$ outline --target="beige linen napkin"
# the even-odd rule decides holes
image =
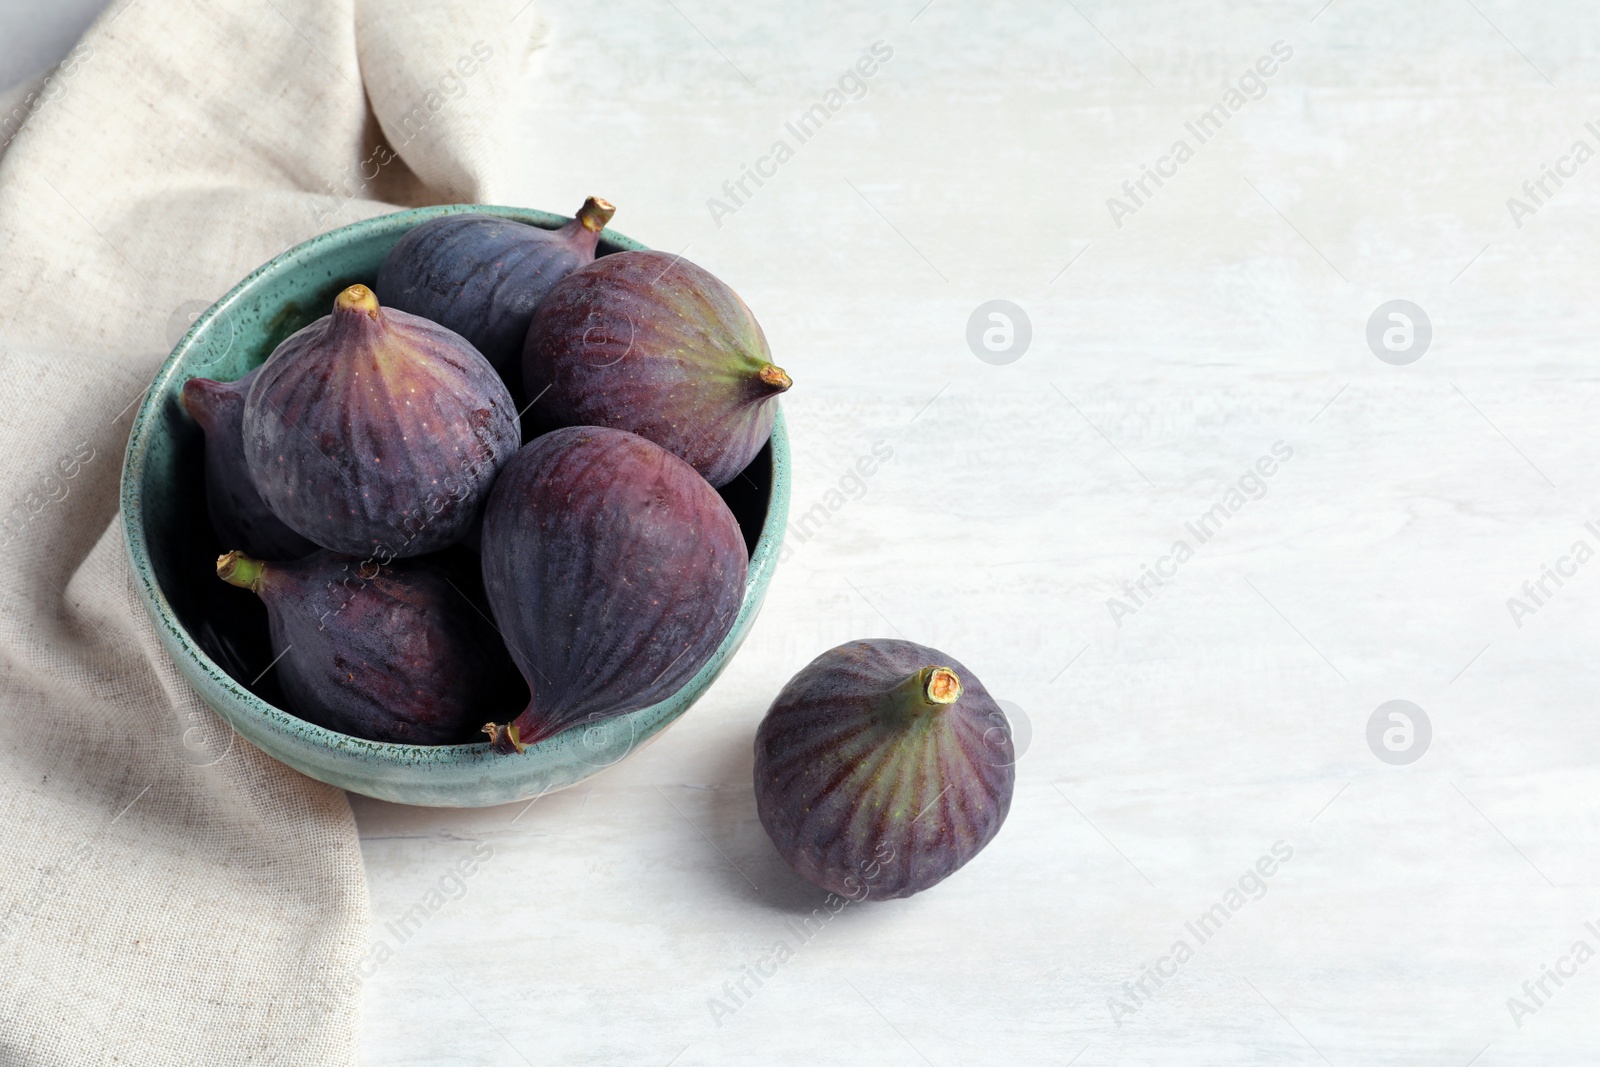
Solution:
[[[273,254],[319,232],[406,204],[495,198],[498,174],[511,173],[515,101],[540,32],[533,12],[512,7],[310,0],[117,0],[60,66],[0,109],[0,594],[0,1064],[346,1064],[354,1061],[369,907],[355,827],[343,793],[293,773],[239,740],[199,702],[165,657],[130,587],[117,510],[119,467],[137,399],[192,315]]]

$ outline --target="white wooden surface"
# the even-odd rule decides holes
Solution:
[[[535,158],[520,202],[567,211],[591,191],[615,200],[619,230],[712,268],[745,295],[797,385],[785,400],[796,452],[795,514],[819,504],[876,441],[894,454],[784,565],[748,644],[709,696],[657,743],[588,784],[521,809],[416,811],[355,798],[372,885],[374,936],[392,947],[366,991],[366,1061],[377,1064],[1414,1064],[1571,1064],[1600,1059],[1600,962],[1586,961],[1535,1005],[1521,988],[1583,943],[1600,951],[1600,718],[1594,713],[1600,562],[1582,567],[1518,627],[1506,604],[1600,519],[1597,372],[1600,161],[1587,164],[1517,228],[1505,203],[1600,120],[1600,30],[1583,4],[1470,0],[1269,4],[920,2],[805,10],[688,0],[585,4],[545,4],[557,31],[526,119]],[[950,651],[1023,712],[1031,730],[1010,822],[982,857],[934,891],[908,901],[846,907],[757,987],[747,976],[822,898],[787,872],[758,827],[750,782],[752,732],[779,685],[818,652],[850,637],[902,635]],[[705,206],[880,39],[894,57],[719,228]],[[1293,455],[1145,605],[1116,623],[1106,605],[1280,440]],[[1016,301],[1032,319],[1032,347],[1007,367],[980,362],[963,340],[969,314],[993,297]],[[1409,367],[1380,362],[1364,339],[1371,311],[1396,297],[1417,302],[1434,324],[1432,347]],[[1365,740],[1368,717],[1390,699],[1415,701],[1432,722],[1432,746],[1409,767],[1380,762]],[[1184,129],[1280,39],[1294,55],[1204,146]],[[1181,137],[1195,154],[1119,229],[1105,202]],[[1293,854],[1203,945],[1187,928],[1278,843]],[[1182,939],[1193,951],[1147,999],[1124,990]],[[430,895],[436,908],[401,941],[387,924]],[[1509,997],[1538,1009],[1513,1020]]]

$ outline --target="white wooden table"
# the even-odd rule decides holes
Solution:
[[[619,230],[715,270],[747,298],[797,385],[785,401],[796,453],[795,512],[825,511],[780,570],[750,642],[708,696],[656,744],[589,783],[526,807],[463,812],[406,809],[356,798],[379,938],[394,950],[366,990],[366,1057],[371,1064],[537,1064],[1572,1064],[1600,1059],[1600,963],[1571,957],[1576,941],[1600,952],[1600,716],[1595,715],[1600,562],[1577,567],[1518,619],[1506,604],[1581,541],[1599,549],[1600,415],[1600,161],[1577,167],[1519,227],[1506,204],[1600,121],[1600,27],[1579,3],[1261,4],[958,2],[795,10],[690,0],[587,6],[564,0],[545,6],[558,30],[525,121],[539,158],[519,202],[565,211],[592,191],[617,202]],[[983,856],[939,888],[909,901],[848,907],[803,941],[794,930],[823,897],[788,873],[757,824],[750,780],[754,727],[781,683],[820,651],[852,637],[901,635],[949,651],[1022,712],[1030,732],[1010,821]],[[1013,300],[1031,320],[1031,346],[1006,366],[979,360],[965,340],[969,316],[989,299]],[[1433,332],[1422,358],[1397,366],[1368,348],[1368,317],[1397,298],[1423,308]],[[1391,699],[1422,708],[1432,732],[1421,759],[1393,765],[1368,746],[1368,720]],[[881,40],[893,54],[802,143],[787,129]],[[1293,51],[1235,112],[1226,91],[1281,41]],[[859,488],[845,476],[878,442],[893,455]],[[769,176],[734,203],[722,187],[759,163]],[[1258,481],[1246,477],[1275,447],[1293,453]],[[1204,543],[1185,527],[1221,503]],[[1170,175],[1129,199],[1146,164]],[[1220,103],[1204,143],[1186,126]]]

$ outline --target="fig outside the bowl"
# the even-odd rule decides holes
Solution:
[[[824,653],[803,669],[780,692],[759,727],[755,745],[754,781],[759,817],[776,849],[796,872],[815,885],[851,899],[906,897],[930,888],[969,862],[997,834],[1009,811],[1014,785],[1014,750],[1003,712],[974,674],[943,652],[903,640],[876,639],[850,642]]]

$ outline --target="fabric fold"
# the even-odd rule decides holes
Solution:
[[[65,62],[6,99],[0,173],[0,1064],[353,1064],[369,909],[356,827],[344,794],[286,768],[247,745],[200,702],[167,658],[132,591],[116,507],[122,454],[142,390],[194,315],[269,257],[322,231],[408,205],[492,196],[516,151],[508,114],[537,31],[533,13],[465,16],[438,3],[368,4],[279,0],[269,3],[120,0],[99,18]]]

